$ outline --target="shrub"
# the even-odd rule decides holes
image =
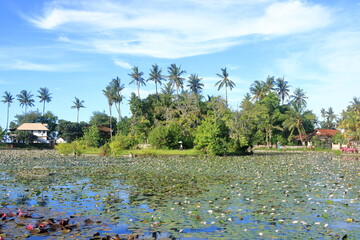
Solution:
[[[195,143],[195,148],[209,154],[216,155],[223,155],[227,153],[229,149],[230,141],[229,132],[229,128],[225,124],[224,120],[216,120],[212,118],[206,118],[201,124],[196,131],[194,143]]]
[[[158,149],[175,149],[179,148],[179,141],[181,141],[185,138],[182,135],[181,130],[179,126],[174,124],[173,124],[165,126],[161,125],[160,125],[151,130],[149,134],[148,139],[149,143],[154,147]]]
[[[133,136],[129,135],[128,136],[120,135],[116,135],[113,139],[109,144],[109,147],[112,154],[116,154],[121,153],[119,152],[126,149],[130,149],[138,143]]]
[[[83,141],[77,140],[70,143],[64,143],[58,144],[55,148],[58,152],[59,153],[67,155],[71,154],[76,155],[81,155],[86,147],[86,146]]]

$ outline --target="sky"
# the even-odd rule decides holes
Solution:
[[[136,86],[129,85],[131,68],[136,65],[147,79],[152,64],[158,64],[166,76],[168,67],[174,63],[186,71],[185,78],[192,74],[198,74],[204,84],[203,95],[225,96],[225,89],[218,90],[214,85],[220,79],[215,75],[221,72],[221,68],[227,68],[230,78],[237,86],[228,92],[229,105],[235,110],[255,80],[266,80],[267,76],[284,77],[289,83],[291,91],[301,87],[307,95],[307,107],[320,117],[320,108],[332,107],[337,115],[348,106],[353,97],[360,97],[360,0],[173,0],[0,0],[0,99],[7,90],[15,97],[24,89],[34,94],[35,106],[29,109],[42,111],[42,105],[37,97],[39,88],[47,87],[52,94],[52,101],[45,107],[61,119],[76,121],[76,109],[71,108],[76,97],[84,101],[85,108],[80,110],[80,121],[89,121],[94,111],[108,112],[107,101],[102,91],[114,78],[119,77],[125,86],[123,93],[125,97],[122,112],[130,117],[128,102],[131,92],[136,92]],[[10,120],[25,111],[16,99],[10,106]],[[155,92],[155,85],[148,81],[146,86],[139,89],[142,98]],[[0,102],[0,126],[5,128],[7,104]]]

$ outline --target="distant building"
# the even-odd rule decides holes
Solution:
[[[303,140],[306,144],[306,146],[313,146],[315,141],[317,140],[321,142],[321,146],[325,148],[331,149],[332,147],[332,143],[331,139],[338,133],[342,133],[338,130],[334,129],[315,129],[314,131],[306,134],[307,135],[302,135],[302,138]],[[300,141],[300,135],[295,136],[296,141],[297,140]],[[314,137],[316,138],[318,139],[314,139]]]
[[[24,123],[17,127],[16,130],[21,131],[28,131],[30,132],[37,137],[37,142],[46,143],[48,139],[48,133],[49,129],[46,127],[48,126],[47,124],[37,123]],[[16,134],[15,137],[16,139]]]

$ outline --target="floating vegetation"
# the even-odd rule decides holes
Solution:
[[[1,151],[0,156],[0,168],[2,173],[0,177],[1,205],[0,213],[6,218],[0,221],[2,226],[0,234],[5,240],[26,237],[37,239],[207,239],[270,239],[282,239],[307,238],[318,239],[338,238],[360,239],[360,211],[360,161],[347,159],[327,153],[283,153],[236,157],[162,157],[126,158],[83,156],[74,157],[57,155],[52,151]]]

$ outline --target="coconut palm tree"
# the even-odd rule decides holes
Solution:
[[[297,104],[299,108],[304,107],[306,107],[307,103],[305,99],[307,99],[306,94],[303,89],[297,88],[296,88],[293,94],[293,95],[290,96],[291,100],[291,103]]]
[[[162,69],[156,64],[154,64],[150,70],[149,77],[147,80],[148,81],[153,81],[155,83],[156,87],[156,95],[158,95],[158,88],[157,86],[158,84],[161,85],[163,80],[165,79],[163,75],[162,74]]]
[[[284,104],[284,100],[290,96],[289,94],[290,90],[289,89],[290,85],[288,85],[288,82],[284,80],[284,76],[283,78],[277,78],[276,81],[276,87],[275,89],[278,95],[282,102],[282,106]]]
[[[137,86],[138,96],[140,99],[140,91],[139,93],[140,87],[141,85],[146,86],[144,78],[142,77],[143,73],[144,72],[139,71],[138,67],[134,66],[132,69],[132,73],[128,74],[132,79],[132,80],[129,84],[135,83],[134,84]]]
[[[350,100],[350,104],[351,104],[350,108],[354,110],[359,114],[360,114],[360,96],[359,98],[355,97],[354,96],[351,102]]]
[[[251,94],[253,95],[252,100],[259,101],[263,99],[266,96],[267,92],[265,85],[265,83],[263,81],[255,80],[253,84],[251,85],[250,90]]]
[[[303,146],[305,145],[304,138],[306,135],[304,124],[307,121],[314,121],[316,117],[311,111],[306,110],[295,102],[291,105],[291,108],[285,113],[286,117],[285,121],[283,122],[283,126],[289,130],[290,132],[290,136],[293,136],[294,131],[297,130],[298,134],[299,134],[300,140]]]
[[[44,116],[45,109],[45,105],[46,101],[48,103],[51,101],[52,97],[51,98],[52,93],[50,93],[48,88],[44,87],[45,88],[40,88],[40,90],[38,90],[39,95],[37,96],[40,100],[40,103],[43,102],[43,107],[42,116]]]
[[[110,138],[112,138],[112,105],[113,105],[115,101],[116,95],[114,91],[114,87],[113,89],[111,85],[108,85],[104,91],[103,89],[103,93],[106,97],[108,101],[109,111],[110,117],[109,121],[110,133]]]
[[[112,79],[112,81],[110,84],[110,85],[113,90],[112,90],[114,93],[114,102],[116,109],[118,113],[118,120],[120,121],[122,117],[121,113],[121,109],[120,106],[124,97],[121,93],[124,89],[125,88],[124,84],[121,83],[121,79],[117,77],[116,79]]]
[[[270,93],[272,91],[276,89],[274,88],[276,83],[273,75],[271,78],[269,75],[264,83],[264,85],[266,92],[266,94]]]
[[[2,102],[5,103],[7,103],[7,122],[5,131],[9,130],[8,129],[9,118],[9,114],[10,104],[13,103],[14,98],[11,94],[10,92],[5,91],[3,97],[2,95],[3,99]]]
[[[199,79],[198,74],[191,74],[188,78],[188,83],[187,87],[189,87],[191,91],[192,92],[196,94],[196,95],[200,94],[204,85],[205,84],[201,83],[202,78],[200,78]]]
[[[30,107],[34,106],[34,99],[32,98],[33,96],[30,91],[28,92],[27,90],[23,90],[17,95],[17,99],[20,103],[20,106],[23,107],[25,107],[25,115],[27,112],[27,108]]]
[[[181,66],[178,67],[176,64],[171,64],[169,68],[168,66],[168,71],[169,75],[168,77],[169,81],[172,85],[176,87],[177,95],[179,95],[179,91],[180,87],[182,90],[183,86],[183,82],[185,79],[181,76],[187,72],[183,70],[181,70]]]
[[[234,82],[233,81],[229,79],[229,75],[226,68],[221,68],[221,73],[219,74],[218,72],[216,75],[221,78],[218,82],[216,82],[215,86],[218,86],[218,91],[223,87],[225,86],[226,104],[228,104],[227,89],[229,86],[230,90],[236,86]]]
[[[80,108],[85,108],[84,104],[84,100],[79,100],[79,98],[75,97],[75,101],[73,101],[73,103],[74,105],[70,107],[73,109],[75,109],[76,107],[77,111],[77,123],[79,123],[79,112]]]

